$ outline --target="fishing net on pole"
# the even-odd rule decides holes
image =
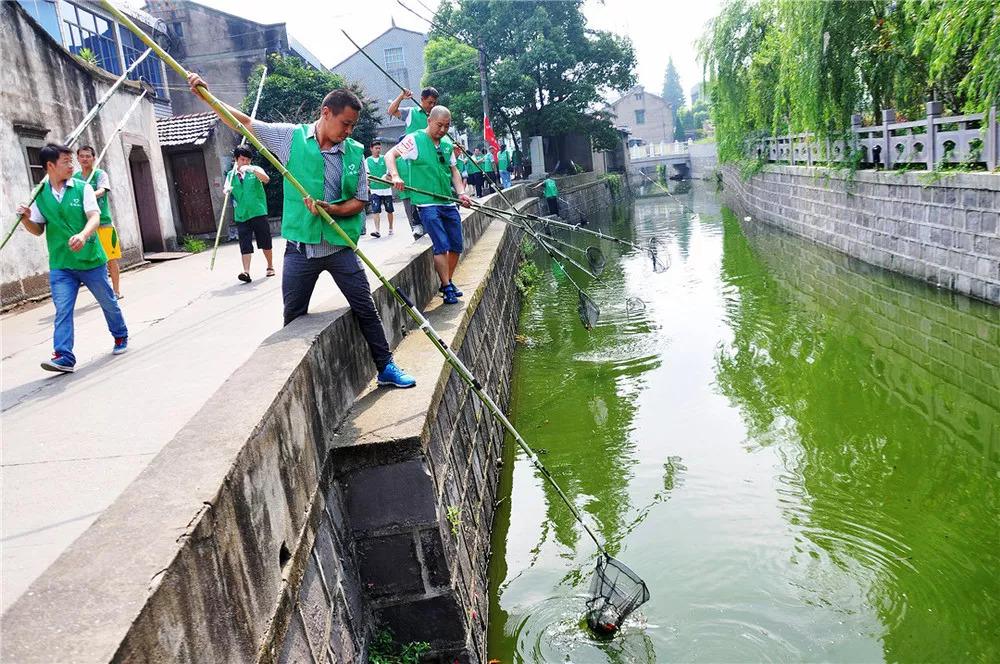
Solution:
[[[597,633],[610,636],[617,632],[626,618],[635,610],[649,599],[650,595],[645,582],[625,564],[604,553],[599,559],[589,590],[590,596],[586,604],[588,626]]]
[[[587,330],[593,329],[597,324],[600,314],[600,310],[597,304],[584,292],[578,289],[578,311],[581,321]]]
[[[598,248],[594,246],[591,246],[586,249],[587,260],[592,272],[596,275],[600,275],[603,271],[606,265],[606,259],[602,251]]]
[[[658,242],[656,238],[651,238],[647,246],[652,260],[654,273],[662,273],[668,270],[672,264],[668,253],[660,251]]]

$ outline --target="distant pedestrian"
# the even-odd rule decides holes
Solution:
[[[547,203],[549,214],[554,215],[559,215],[558,198],[558,189],[555,179],[550,176],[543,181],[543,195]]]
[[[418,106],[409,108],[405,122],[404,134],[399,138],[400,142],[409,134],[422,130],[427,127],[429,113],[437,103],[440,94],[433,86],[422,89]],[[422,237],[425,233],[415,206],[411,203],[409,192],[402,191],[398,194],[404,205],[404,210],[410,223],[413,236],[415,241]],[[386,111],[388,115],[402,120],[403,116],[400,107],[401,102],[405,99],[413,99],[413,93],[405,88],[390,104]],[[409,166],[404,163],[401,167],[405,170]]]
[[[513,173],[513,179],[522,179],[524,178],[522,153],[515,143],[515,147],[511,155],[511,162]]]
[[[469,176],[469,160],[464,147],[456,143],[455,148],[456,167],[457,167],[462,178],[463,186],[461,193],[468,194]]]
[[[377,384],[411,388],[417,382],[395,364],[381,319],[375,307],[367,277],[360,260],[337,231],[316,214],[319,208],[331,216],[354,244],[364,231],[365,209],[369,194],[363,146],[349,137],[358,121],[362,105],[357,96],[348,89],[336,89],[327,94],[322,103],[318,120],[309,124],[268,123],[254,120],[236,108],[226,105],[231,114],[279,159],[310,194],[305,198],[285,179],[281,234],[286,240],[282,285],[285,326],[306,312],[319,274],[329,272],[351,308],[378,372]],[[198,96],[198,86],[207,86],[198,74],[191,73],[188,78],[190,89]]]
[[[370,235],[375,238],[381,238],[380,226],[382,209],[385,209],[388,222],[388,235],[394,235],[394,210],[393,193],[390,186],[377,183],[372,183],[370,190],[370,210],[374,217],[374,223],[375,229]],[[371,155],[366,160],[366,169],[369,176],[385,178],[387,173],[385,159],[381,154],[382,148],[381,142],[377,140],[371,144]]]
[[[40,364],[44,370],[59,372],[75,372],[76,358],[74,354],[74,309],[81,283],[87,287],[100,305],[114,341],[113,354],[121,354],[127,350],[128,332],[121,310],[108,276],[106,255],[96,235],[100,222],[100,208],[92,186],[73,177],[73,153],[69,147],[50,143],[41,148],[38,156],[49,178],[32,206],[20,205],[18,211],[21,222],[31,235],[45,236],[49,257],[49,278],[55,314],[52,358]]]
[[[470,174],[470,179],[475,189],[477,198],[483,197],[485,162],[485,156],[478,147],[474,149],[471,161],[475,163],[469,165],[474,169]]]
[[[97,230],[98,238],[108,260],[107,265],[112,287],[117,299],[121,299],[119,259],[122,255],[119,236],[114,226],[109,204],[110,182],[108,175],[103,169],[94,168],[96,153],[94,147],[87,145],[77,149],[77,159],[82,169],[75,172],[73,177],[88,183],[94,189],[100,212],[100,225]]]
[[[239,280],[249,284],[252,280],[249,270],[254,249],[253,242],[256,238],[257,247],[264,255],[267,264],[266,277],[276,276],[273,266],[272,241],[268,219],[268,210],[264,187],[270,180],[263,168],[251,164],[253,152],[249,147],[242,145],[234,149],[235,164],[224,185],[224,190],[231,192],[242,262],[243,271],[237,276]]]
[[[413,204],[417,206],[421,220],[432,240],[435,269],[441,282],[440,291],[446,304],[455,304],[462,295],[453,282],[453,277],[463,245],[461,217],[455,204],[446,200],[453,197],[453,188],[464,206],[471,206],[471,199],[461,191],[462,180],[457,168],[453,145],[447,134],[451,121],[451,113],[445,106],[436,106],[431,112],[427,128],[409,135],[387,153],[386,162],[394,187],[402,191],[405,184],[429,193],[410,192]],[[408,181],[402,179],[397,166],[400,159],[409,162]]]
[[[501,189],[508,189],[511,185],[511,181],[510,164],[511,166],[510,154],[504,143],[500,143],[500,151],[498,154],[498,169],[500,177]]]

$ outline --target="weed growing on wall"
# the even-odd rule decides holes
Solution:
[[[397,644],[390,629],[381,629],[376,633],[370,646],[368,660],[369,664],[419,664],[422,656],[430,650],[430,645],[426,642],[413,642],[403,645]]]
[[[185,235],[182,240],[182,245],[184,250],[191,253],[198,253],[205,250],[207,247],[207,243],[203,240],[189,235]]]

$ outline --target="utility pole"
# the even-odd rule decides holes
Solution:
[[[481,93],[484,117],[490,117],[490,108],[488,88],[486,62],[485,54],[482,45],[482,40],[480,39],[477,47],[480,79]]]

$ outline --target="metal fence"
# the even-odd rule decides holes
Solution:
[[[845,161],[860,151],[860,166],[890,169],[904,165],[923,165],[929,170],[951,165],[985,166],[990,172],[1000,167],[1000,133],[996,106],[986,113],[941,117],[942,102],[927,102],[927,117],[923,120],[897,123],[895,109],[882,110],[882,125],[861,126],[861,115],[852,115],[852,126],[848,140],[818,140],[813,133],[802,133],[749,141],[748,154],[772,162],[806,165],[837,163]]]

